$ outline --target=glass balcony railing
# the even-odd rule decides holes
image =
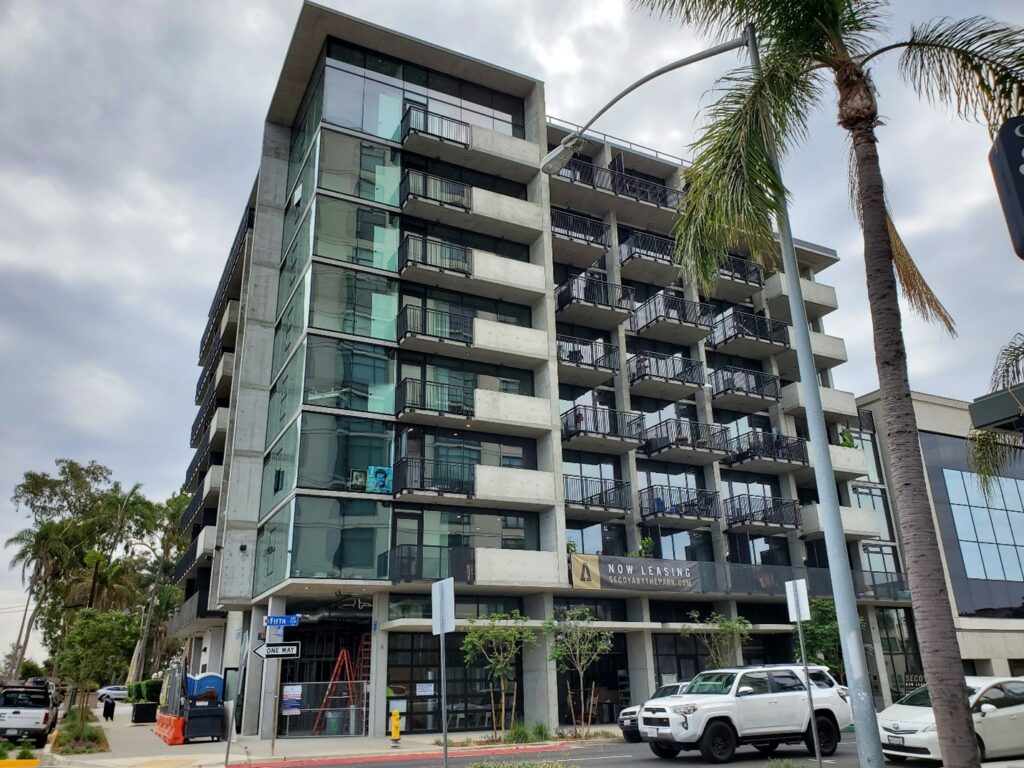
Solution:
[[[674,418],[670,418],[643,430],[643,436],[645,441],[644,450],[650,454],[671,446],[706,451],[718,451],[724,453],[730,450],[730,441],[728,429],[724,426]]]
[[[467,184],[414,170],[406,170],[403,175],[400,186],[400,199],[403,205],[410,198],[424,199],[450,206],[463,208],[469,211],[472,207],[472,187]]]
[[[475,490],[475,464],[466,462],[440,461],[413,457],[400,459],[394,466],[393,488],[396,493],[412,491],[427,491],[441,493],[473,494]]]
[[[725,461],[730,464],[753,459],[765,459],[795,462],[808,464],[806,441],[802,438],[768,432],[751,431],[732,438],[729,444],[729,455]]]
[[[720,275],[727,278],[762,285],[764,284],[764,271],[762,266],[756,262],[730,253],[725,261],[720,265],[718,271]]]
[[[472,249],[458,244],[412,234],[405,234],[398,251],[400,271],[410,264],[424,265],[448,271],[471,275],[473,267]]]
[[[416,379],[406,378],[400,382],[396,390],[396,403],[398,412],[408,409],[418,409],[469,417],[474,416],[475,389],[471,387],[438,383]]]
[[[469,344],[473,343],[473,316],[469,314],[461,314],[415,306],[408,305],[399,312],[397,319],[397,336],[399,340],[410,334]]]
[[[444,141],[458,144],[469,148],[471,140],[471,128],[469,124],[446,116],[428,111],[421,106],[411,105],[406,108],[401,125],[401,133],[403,142],[411,132],[416,132],[426,134]]]
[[[557,357],[560,362],[578,365],[584,365],[611,370],[618,368],[618,347],[604,342],[560,335],[557,338]]]
[[[728,526],[750,524],[773,525],[795,527],[799,524],[799,500],[751,495],[738,495],[724,500],[725,518]]]
[[[789,346],[788,326],[783,322],[746,312],[733,310],[715,320],[711,338],[712,347],[739,337],[756,338],[766,342],[783,344]]]
[[[610,308],[617,308],[627,310],[631,309],[633,304],[634,291],[632,287],[624,286],[586,275],[577,275],[567,280],[555,289],[556,305],[556,310],[560,310],[574,302],[582,302]]]
[[[577,435],[594,435],[634,440],[640,442],[642,438],[643,418],[642,414],[635,412],[628,412],[590,406],[577,405],[561,415],[561,428],[563,441]]]
[[[777,376],[763,372],[729,366],[724,366],[713,371],[710,376],[713,397],[723,394],[737,392],[776,400],[780,398],[780,382]]]
[[[551,209],[551,227],[553,235],[577,241],[605,247],[610,247],[610,226],[603,222],[558,209]]]
[[[641,518],[672,516],[684,518],[696,518],[714,520],[721,516],[718,493],[704,490],[655,485],[640,490],[638,495]]]
[[[627,361],[627,370],[630,383],[635,383],[649,377],[667,379],[697,386],[704,386],[704,369],[700,361],[681,357],[677,355],[662,354],[651,352],[640,352],[631,356]]]
[[[597,189],[607,190],[619,196],[626,197],[664,207],[677,208],[682,201],[682,192],[659,183],[631,174],[597,166],[578,158],[573,158],[559,171],[558,176],[574,182],[585,184]]]
[[[625,510],[631,507],[630,490],[630,483],[609,479],[570,475],[563,475],[565,504],[570,505]]]
[[[640,335],[649,327],[661,321],[669,321],[682,322],[712,328],[714,309],[711,305],[688,300],[670,293],[658,293],[634,310],[629,322],[629,329]]]
[[[378,555],[377,566],[378,578],[388,578],[394,584],[424,581],[435,581],[451,577],[457,582],[472,585],[475,581],[475,549],[471,547],[454,546],[402,544]]]

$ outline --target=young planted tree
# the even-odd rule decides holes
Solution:
[[[720,38],[736,38],[749,23],[755,26],[761,48],[762,70],[756,76],[748,66],[733,71],[721,81],[722,95],[709,107],[709,123],[697,140],[676,225],[676,255],[685,275],[707,288],[731,246],[742,240],[756,260],[776,262],[778,249],[772,225],[786,191],[777,172],[772,152],[784,153],[805,137],[808,116],[823,101],[830,80],[839,123],[851,140],[850,186],[863,233],[865,269],[880,393],[893,470],[893,490],[900,513],[902,540],[925,674],[935,711],[942,755],[946,766],[978,766],[978,755],[941,560],[926,487],[910,390],[898,286],[912,310],[954,332],[953,321],[918,271],[888,209],[877,147],[880,120],[876,86],[869,65],[882,55],[900,51],[899,71],[914,92],[929,102],[948,106],[962,118],[981,120],[993,134],[1004,120],[1024,112],[1024,30],[977,16],[961,20],[942,18],[913,26],[906,37],[882,44],[877,39],[887,32],[885,0],[633,0],[636,5]]]
[[[528,619],[518,611],[514,610],[508,613],[492,613],[482,619],[471,618],[461,648],[465,664],[473,664],[482,659],[491,679],[491,689],[490,693],[493,731],[496,736],[505,730],[509,682],[515,679],[516,661],[525,646],[537,644],[536,632],[526,624]],[[500,705],[496,710],[494,699],[494,682],[499,687]],[[496,718],[500,713],[500,725]],[[513,702],[516,694],[513,690]]]
[[[555,619],[545,620],[544,631],[552,640],[550,660],[554,661],[559,671],[575,675],[579,684],[579,717],[574,716],[578,727],[582,726],[585,733],[589,733],[588,699],[585,688],[585,676],[587,671],[599,657],[611,651],[613,637],[611,632],[594,627],[595,617],[587,607],[571,607],[558,612]],[[573,705],[571,694],[568,703],[572,711]]]
[[[698,626],[682,629],[683,633],[696,637],[708,651],[707,669],[715,669],[733,667],[737,664],[738,652],[749,637],[751,625],[745,617],[730,618],[714,611],[703,619],[696,610],[688,614],[692,622]]]

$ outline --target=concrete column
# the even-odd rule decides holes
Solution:
[[[276,714],[279,703],[280,679],[280,667],[281,661],[277,659],[268,659],[263,662],[262,689],[263,705],[261,709],[259,724],[259,735],[261,739],[272,739],[276,718]],[[286,614],[286,602],[284,597],[270,597],[268,602],[267,613],[274,616]],[[282,642],[284,633],[282,627],[269,627],[265,629],[266,642],[271,643]]]
[[[383,737],[388,735],[389,722],[387,708],[387,700],[388,632],[379,629],[388,619],[388,611],[389,597],[388,593],[376,593],[373,597],[373,604],[371,624],[371,669],[369,687],[368,735],[372,737]]]
[[[240,611],[232,611],[228,613],[225,630],[223,659],[222,668],[240,668],[241,647],[242,633],[247,624],[245,614]]]
[[[538,632],[538,644],[524,647],[522,660],[523,672],[523,681],[522,686],[524,706],[524,717],[527,722],[541,722],[553,729],[558,727],[558,702],[557,673],[554,662],[550,661],[551,638],[543,632]],[[524,610],[529,619],[542,620],[554,617],[553,594],[524,594]]]
[[[627,633],[627,660],[630,685],[630,704],[642,703],[651,697],[656,686],[656,672],[653,654],[653,642],[651,630],[644,630]],[[627,618],[630,622],[650,622],[649,602],[647,598],[628,598],[626,602]]]
[[[892,685],[885,662],[880,632],[878,624],[876,608],[870,605],[865,607],[865,611],[877,673],[877,683],[881,691],[884,706],[890,706],[893,702],[891,694]]]
[[[253,605],[250,617],[248,637],[248,645],[243,651],[245,655],[246,676],[242,717],[242,735],[255,735],[259,732],[260,714],[262,708],[263,690],[264,661],[250,651],[263,643],[264,633],[263,621],[267,614],[267,605]]]

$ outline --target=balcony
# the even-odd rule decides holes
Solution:
[[[858,417],[858,412],[855,397],[852,393],[826,387],[819,387],[820,398],[826,421],[833,422],[845,422]],[[780,406],[783,412],[789,415],[801,418],[806,418],[806,393],[803,383],[795,382],[782,387]]]
[[[437,158],[450,163],[527,183],[537,172],[540,159],[540,147],[534,143],[428,111],[421,106],[411,105],[406,108],[402,123],[402,144],[406,150]]]
[[[626,412],[590,406],[576,405],[561,415],[561,428],[563,447],[576,450],[623,454],[640,446],[642,442],[643,416],[636,412]]]
[[[801,277],[800,282],[807,320],[813,321],[837,310],[838,306],[835,288]],[[792,317],[789,305],[789,295],[784,276],[781,272],[769,277],[761,292],[761,301],[773,317],[792,325]]]
[[[206,393],[198,407],[198,411],[191,428],[191,447],[198,448],[202,437],[207,431],[218,407],[223,406],[227,402],[219,398],[213,388],[207,388]]]
[[[799,525],[799,502],[794,499],[749,495],[739,495],[724,500],[726,526],[730,532],[740,532],[760,536],[782,533]]]
[[[223,467],[220,465],[212,465],[207,472],[204,478],[200,494],[205,506],[216,506],[219,499],[221,487],[223,479]]]
[[[764,372],[728,366],[724,366],[713,371],[710,376],[713,407],[753,414],[762,411],[780,400],[780,382],[778,377]]]
[[[591,389],[607,382],[615,375],[619,365],[618,348],[605,342],[559,335],[556,342],[557,348],[558,376],[560,383],[573,384]]]
[[[647,396],[667,400],[677,401],[691,398],[704,388],[704,366],[697,360],[693,360],[676,355],[670,355],[651,352],[640,352],[631,356],[627,361],[627,368],[630,384],[630,390],[633,395]]]
[[[619,246],[619,259],[622,278],[664,287],[674,282],[679,275],[679,269],[674,260],[675,244],[673,239],[634,230]]]
[[[728,430],[724,427],[716,424],[708,424],[672,418],[645,429],[643,435],[645,440],[643,450],[652,459],[695,465],[706,465],[722,459],[729,453],[730,445]]]
[[[174,583],[179,585],[186,579],[192,576],[199,567],[209,564],[212,560],[216,536],[216,526],[204,526],[175,566],[173,577]]]
[[[656,294],[634,310],[630,319],[628,329],[642,338],[680,344],[692,344],[708,336],[712,331],[714,310],[711,305],[690,301],[667,291]]]
[[[528,201],[478,188],[460,182],[414,170],[406,170],[403,174],[399,190],[402,212],[406,214],[464,229],[472,230],[527,243],[532,241],[543,234],[543,216],[539,206]]]
[[[187,469],[185,476],[185,488],[186,492],[194,494],[197,489],[197,484],[199,479],[207,470],[211,463],[211,452],[209,442],[208,434],[204,434],[196,451],[194,456]]]
[[[604,256],[611,243],[610,227],[607,223],[563,210],[553,209],[550,211],[553,258],[555,262],[568,264],[581,268],[588,268]]]
[[[848,360],[845,343],[842,338],[812,331],[810,335],[812,354],[816,371],[828,370],[844,363]],[[777,360],[780,377],[796,380],[800,379],[796,350],[792,347],[783,349],[778,355]],[[794,330],[788,326],[789,346],[795,343],[792,336]]]
[[[766,432],[751,431],[733,438],[730,443],[730,454],[722,461],[733,469],[764,474],[782,475],[808,465],[807,446],[802,438]]]
[[[868,471],[866,454],[861,448],[830,444],[829,451],[834,477],[839,481],[854,480],[867,475]],[[798,471],[796,478],[797,482],[803,484],[814,482],[813,461],[809,460],[808,466]]]
[[[451,577],[457,582],[463,584],[475,584],[475,548],[460,546],[417,545],[398,545],[378,556],[378,578],[389,578],[392,584],[423,582],[431,582]]]
[[[839,510],[844,533],[847,540],[854,540],[877,539],[881,535],[876,510],[841,506]],[[803,505],[800,510],[801,530],[806,539],[816,539],[824,537],[824,526],[819,504]]]
[[[477,548],[475,552],[476,566],[476,584],[481,585],[530,587],[536,590],[539,587],[568,587],[564,568],[565,555],[559,552],[539,550],[514,550],[495,548]]]
[[[406,378],[395,389],[398,421],[524,436],[539,436],[552,431],[550,400],[484,389]]]
[[[710,344],[716,352],[750,358],[761,359],[767,358],[787,348],[789,344],[788,325],[779,321],[733,309],[726,312],[716,320],[710,340]]]
[[[227,616],[226,612],[208,609],[209,594],[206,590],[202,590],[187,598],[170,619],[168,630],[168,637],[179,639],[204,632],[208,629],[223,624]]]
[[[407,305],[399,312],[397,320],[398,343],[402,349],[497,364],[504,364],[534,370],[548,359],[548,337],[544,331],[475,317],[471,315]]]
[[[613,329],[628,319],[633,305],[634,289],[608,282],[604,280],[586,275],[577,275],[567,280],[555,289],[556,314],[558,321],[568,323],[602,329]]]
[[[630,483],[609,479],[570,475],[563,475],[564,500],[567,510],[572,510],[572,519],[584,519],[599,522],[622,518],[632,505]]]
[[[667,229],[671,226],[683,193],[660,183],[628,173],[601,167],[575,157],[556,175],[551,178],[550,191],[552,203],[562,206],[572,205],[594,210],[614,209],[622,219],[649,222],[655,229]]]
[[[668,528],[689,529],[709,527],[713,522],[721,517],[718,493],[703,490],[656,485],[642,489],[639,493],[640,516],[645,525],[657,525]]]
[[[736,255],[730,254],[719,268],[715,280],[714,297],[736,303],[747,300],[764,285],[764,274],[762,266],[756,262]]]
[[[546,509],[554,506],[555,500],[553,474],[545,471],[459,462],[441,461],[412,457],[399,459],[394,468],[394,489],[397,500],[420,503],[444,503],[456,506],[468,506],[505,509]]]

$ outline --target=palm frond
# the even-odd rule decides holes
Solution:
[[[998,485],[1000,476],[1011,462],[1024,458],[1024,438],[1018,433],[989,430],[972,430],[968,437],[969,462],[972,470],[978,477],[979,484],[985,496],[989,498]]]
[[[913,27],[909,40],[885,48],[904,48],[899,63],[901,73],[918,95],[933,104],[940,103],[951,106],[961,118],[984,121],[992,134],[1007,118],[1024,113],[1024,29],[977,16],[959,20],[944,17]]]
[[[990,381],[990,388],[992,392],[1008,389],[1024,383],[1024,333],[1017,333],[997,354],[996,361]],[[1024,412],[1024,405],[1021,410]]]

